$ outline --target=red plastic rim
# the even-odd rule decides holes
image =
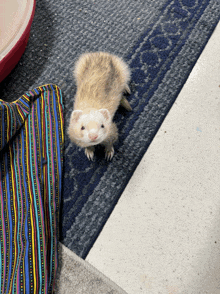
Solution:
[[[26,0],[26,5],[20,20],[21,21],[19,29],[13,36],[9,43],[8,43],[2,48],[0,48],[0,82],[11,72],[18,62],[23,54],[27,44],[29,37],[31,26],[33,19],[35,10],[36,2],[35,0]]]

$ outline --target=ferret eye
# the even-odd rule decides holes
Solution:
[[[81,130],[84,130],[86,128],[83,126],[82,125]]]
[[[104,128],[104,125],[102,123],[101,128]]]

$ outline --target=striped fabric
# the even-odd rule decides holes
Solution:
[[[46,85],[30,91],[14,102],[8,103],[0,100],[0,227],[0,293],[53,293],[58,259],[58,235],[59,201],[61,189],[63,154],[63,113],[61,90],[56,85]]]

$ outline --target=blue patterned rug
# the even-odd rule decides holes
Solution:
[[[32,27],[30,39],[26,51],[18,65],[6,80],[0,84],[0,97],[8,101],[13,100],[26,91],[43,84],[50,83],[57,84],[62,90],[65,109],[65,141],[63,190],[61,212],[61,242],[81,257],[85,258],[103,227],[132,175],[179,93],[220,18],[220,2],[215,0],[159,0],[155,1],[147,0],[111,0],[68,0],[64,1],[56,0],[42,0],[37,2],[36,12]],[[94,162],[89,162],[85,156],[84,152],[70,142],[66,132],[73,103],[73,99],[76,89],[72,74],[74,64],[79,55],[86,51],[99,51],[97,50],[113,53],[123,57],[132,70],[132,77],[130,86],[132,94],[127,97],[134,111],[128,113],[122,109],[117,110],[115,118],[119,131],[119,140],[115,147],[115,154],[111,162],[105,162],[104,153],[101,147],[96,150],[96,157]]]

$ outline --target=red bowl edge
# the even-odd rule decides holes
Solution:
[[[27,26],[20,38],[16,44],[0,62],[0,82],[2,82],[8,75],[13,69],[19,61],[21,57],[24,52],[27,45],[30,33],[32,21],[33,21],[35,10],[36,4],[36,0],[34,0],[34,3],[32,13]]]

